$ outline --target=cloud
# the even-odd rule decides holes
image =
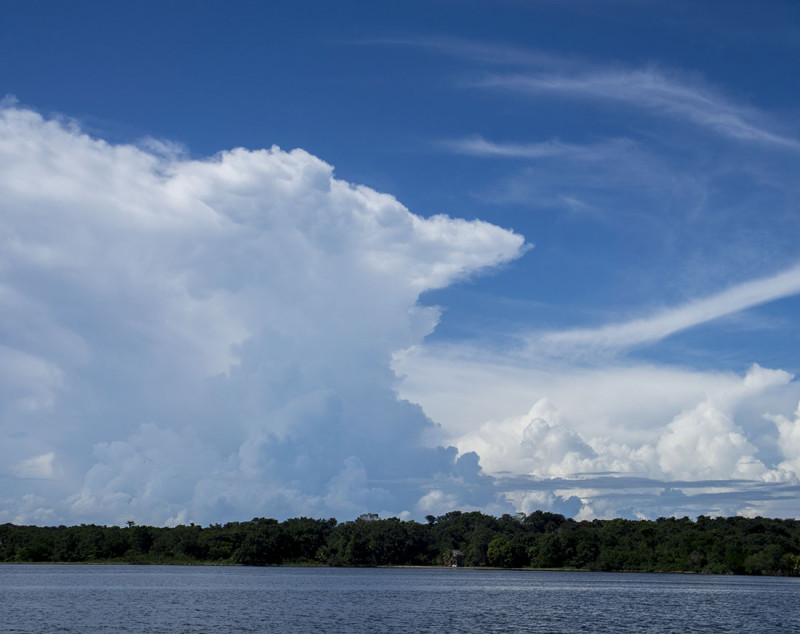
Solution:
[[[487,140],[478,135],[471,137],[440,142],[443,147],[455,153],[479,157],[500,158],[537,159],[560,157],[567,157],[578,160],[596,161],[608,159],[631,146],[630,142],[623,139],[592,145],[582,145],[567,143],[557,140],[535,143],[499,143]]]
[[[464,433],[450,440],[462,451],[475,451],[481,455],[483,468],[490,474],[499,474],[505,471],[543,478],[563,478],[598,472],[637,474],[668,480],[755,480],[767,478],[768,469],[756,456],[758,449],[734,420],[740,413],[742,403],[760,397],[771,390],[785,388],[793,377],[785,372],[766,369],[756,365],[743,378],[729,377],[712,392],[710,381],[705,385],[706,397],[695,405],[684,394],[684,408],[668,419],[664,400],[657,404],[659,414],[647,426],[648,412],[644,411],[637,421],[635,410],[625,413],[619,406],[614,414],[608,411],[609,403],[591,399],[591,384],[598,376],[580,381],[570,376],[572,393],[589,404],[583,411],[570,405],[566,395],[553,386],[547,391],[558,400],[558,405],[548,398],[541,398],[526,415],[483,423],[477,430]],[[629,398],[630,388],[617,375],[614,397],[621,400]],[[639,384],[638,389],[646,390],[646,398],[659,399],[658,390]],[[750,434],[753,439],[760,437],[763,430],[754,427]]]
[[[701,76],[661,66],[623,65],[443,38],[411,43],[464,61],[458,88],[485,91],[521,117],[533,137],[513,139],[475,133],[438,141],[439,148],[454,154],[496,160],[489,172],[493,185],[474,184],[471,195],[502,213],[514,212],[553,236],[542,239],[528,288],[538,287],[540,302],[497,313],[518,324],[516,333],[504,332],[503,349],[482,331],[471,344],[434,338],[395,355],[394,368],[402,378],[398,393],[421,407],[440,427],[428,432],[435,441],[478,454],[483,471],[516,509],[566,508],[579,517],[773,513],[796,516],[798,475],[794,416],[800,385],[787,370],[762,368],[751,338],[725,350],[713,322],[800,293],[800,271],[792,247],[796,231],[794,164],[800,144],[788,127],[758,107],[737,100]],[[679,348],[681,341],[659,342],[703,324],[712,335],[701,343],[719,357]],[[779,358],[771,344],[781,333],[774,327],[757,342],[767,360]],[[554,208],[575,212],[556,217],[527,214]],[[686,367],[700,357],[704,368],[728,368],[736,371]],[[497,134],[503,123],[483,121]],[[647,309],[620,309],[620,301]],[[552,127],[561,125],[569,134],[562,137]],[[551,127],[542,138],[542,121]]]
[[[433,37],[399,38],[384,38],[365,40],[365,44],[381,44],[391,46],[397,46],[429,50],[452,57],[485,64],[538,67],[551,67],[555,65],[569,65],[569,61],[562,56],[550,54],[542,51],[538,51],[501,44],[480,42],[453,37],[441,36]]]
[[[622,103],[634,107],[684,120],[727,138],[795,151],[800,150],[799,140],[770,131],[759,123],[757,114],[749,108],[737,105],[701,83],[666,73],[656,68],[632,69],[589,68],[580,71],[494,74],[475,84],[488,88],[499,88],[533,94],[551,94],[571,98]]]
[[[755,109],[736,103],[695,76],[668,70],[654,65],[637,68],[627,68],[617,65],[601,65],[589,59],[497,44],[445,37],[381,40],[385,44],[421,48],[479,64],[508,69],[489,73],[464,84],[491,89],[499,89],[536,95],[547,94],[568,98],[621,104],[686,121],[723,137],[797,152],[800,148],[800,141],[790,136],[772,131]]]
[[[0,390],[0,467],[5,489],[0,521],[197,522],[301,514],[350,516],[376,507],[397,513],[415,508],[432,481],[449,483],[451,494],[468,502],[455,451],[425,444],[422,437],[434,426],[417,406],[396,399],[391,354],[418,343],[438,324],[439,309],[417,303],[420,295],[518,258],[525,249],[523,237],[485,222],[413,215],[391,196],[336,179],[331,166],[304,151],[234,149],[204,160],[192,160],[170,143],[116,145],[88,136],[75,122],[45,117],[7,102],[0,112],[0,304],[3,308],[0,375],[8,379]],[[51,476],[49,481],[31,481],[34,474]]]
[[[11,472],[18,477],[23,478],[30,478],[49,479],[54,476],[54,469],[53,464],[55,456],[54,452],[48,452],[48,453],[32,457],[19,461],[11,466]]]
[[[64,375],[57,366],[40,357],[0,345],[0,397],[5,415],[9,417],[26,412],[49,409],[53,407],[56,395],[64,382]]]
[[[785,416],[768,414],[766,418],[774,423],[777,429],[779,436],[778,444],[781,454],[784,459],[778,466],[778,469],[792,473],[800,474],[800,404],[794,414],[794,420],[791,420]]]
[[[671,422],[659,440],[657,446],[660,469],[669,476],[687,479],[756,479],[764,475],[766,468],[755,456],[756,448],[727,415],[713,407],[703,404],[686,414],[682,415]]]
[[[629,362],[603,363],[588,367],[557,358],[523,355],[502,357],[461,344],[419,347],[395,357],[395,367],[403,379],[399,391],[440,423],[435,440],[480,455],[483,472],[494,479],[494,485],[516,509],[571,509],[576,498],[581,506],[571,514],[581,517],[657,517],[662,515],[737,514],[793,515],[797,510],[792,492],[798,483],[796,422],[776,413],[794,411],[800,398],[800,385],[790,373],[753,365],[744,375]]]
[[[542,399],[524,416],[497,422],[487,421],[478,430],[467,434],[458,439],[462,451],[470,450],[482,456],[482,465],[490,473],[498,473],[506,470],[515,473],[523,473],[539,477],[559,477],[594,469],[592,461],[596,454],[577,433],[564,424],[558,411],[547,399]]]
[[[533,339],[532,345],[555,346],[562,350],[568,347],[582,347],[599,349],[625,347],[654,342],[683,330],[772,301],[800,293],[800,265],[796,265],[774,275],[742,283],[709,297],[697,300],[652,316],[633,320],[623,323],[606,325],[598,328],[580,329],[547,333]]]

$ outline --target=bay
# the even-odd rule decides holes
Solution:
[[[384,569],[208,567],[85,565],[4,565],[0,566],[0,622],[3,632],[26,633],[73,632],[373,632],[757,632],[800,631],[800,578],[448,569]]]

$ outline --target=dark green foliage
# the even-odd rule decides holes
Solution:
[[[166,528],[139,526],[130,520],[125,528],[90,525],[47,527],[0,525],[0,562],[63,562],[214,563],[256,565],[291,564],[349,566],[416,565],[450,565],[455,551],[461,551],[466,566],[564,568],[609,571],[645,571],[800,575],[800,521],[758,518],[660,518],[654,521],[608,520],[574,521],[557,514],[539,511],[496,518],[482,513],[454,511],[441,516],[427,516],[425,524],[369,514],[339,525],[335,519],[292,518],[283,522],[265,518],[202,527],[194,524]]]

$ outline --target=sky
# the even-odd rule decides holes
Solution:
[[[547,510],[578,519],[731,516],[800,517],[800,86],[800,5],[790,1],[497,0],[208,2],[57,2],[11,0],[4,4],[0,35],[0,524],[175,524],[309,516],[349,520],[367,512],[418,520],[457,509],[499,514]]]

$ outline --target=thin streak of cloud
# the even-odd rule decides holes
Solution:
[[[430,50],[455,58],[468,60],[479,63],[490,64],[498,66],[517,66],[547,68],[575,66],[576,62],[572,62],[563,56],[551,54],[545,52],[504,45],[471,41],[458,38],[439,36],[430,37],[398,37],[377,38],[366,40],[364,44],[378,44]]]
[[[454,153],[477,157],[492,158],[512,158],[535,159],[568,156],[574,158],[589,160],[595,160],[631,146],[631,142],[625,139],[612,140],[608,142],[589,145],[582,145],[563,142],[557,139],[534,143],[499,143],[488,140],[479,135],[470,137],[443,141],[439,144]]]
[[[760,480],[734,479],[678,480],[670,480],[609,472],[611,473],[585,473],[568,477],[541,478],[529,475],[507,475],[499,474],[493,476],[498,485],[509,488],[556,491],[562,489],[573,488],[579,485],[585,488],[609,490],[640,489],[707,489],[712,488],[737,490],[743,487],[750,487],[754,489],[773,489],[779,487],[772,487]],[[780,483],[780,488],[794,490],[799,486],[795,483]]]
[[[620,348],[658,341],[680,331],[769,302],[800,293],[800,264],[770,277],[749,281],[704,299],[698,300],[653,316],[637,319],[619,324],[613,324],[597,328],[571,330],[546,334],[539,339],[539,343],[574,346],[587,346],[595,348]]]
[[[489,88],[499,88],[528,93],[552,93],[578,98],[623,102],[642,108],[682,118],[726,137],[794,150],[800,150],[800,142],[796,139],[771,132],[751,121],[756,116],[746,108],[733,104],[707,87],[691,85],[654,69],[639,70],[595,70],[572,75],[555,73],[538,75],[522,74],[496,74],[481,80],[477,85]]]
[[[517,72],[497,73],[471,83],[475,87],[498,88],[530,93],[552,93],[579,98],[622,102],[684,119],[729,138],[800,152],[800,140],[768,130],[757,122],[758,112],[754,109],[738,105],[702,83],[670,74],[657,68],[632,69],[604,67],[585,59],[510,46],[443,37],[422,38],[386,38],[369,42],[427,49],[449,56],[498,67],[517,68]]]

